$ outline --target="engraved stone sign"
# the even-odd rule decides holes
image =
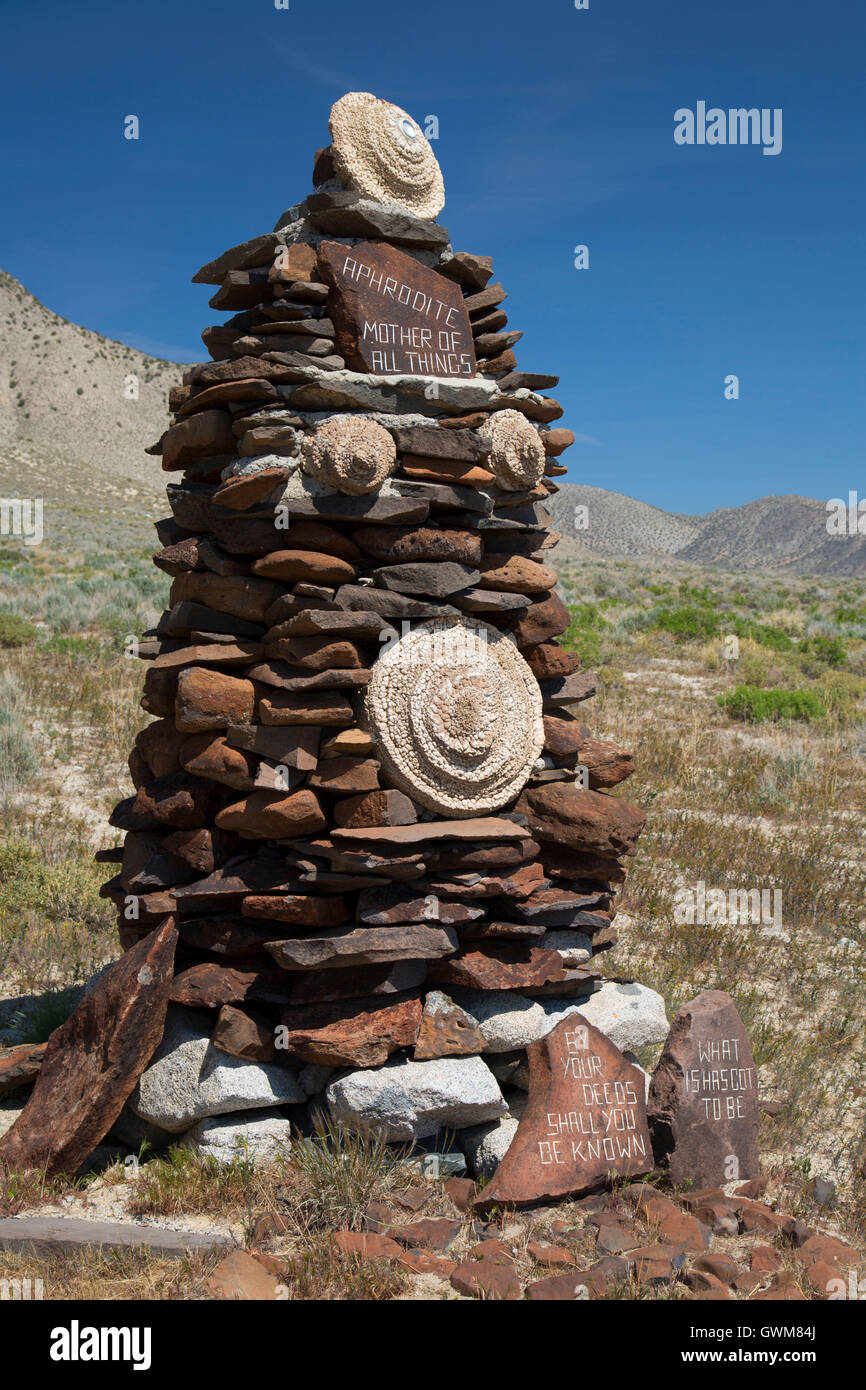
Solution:
[[[523,1204],[549,1198],[583,1193],[601,1184],[612,1172],[631,1177],[651,1171],[653,1162],[646,1117],[644,1076],[605,1035],[576,1013],[564,1018],[551,1032],[529,1046],[529,1097],[526,1110],[506,1155],[475,1205],[482,1208],[494,1203]]]
[[[350,369],[386,375],[401,374],[440,377],[475,377],[476,366],[470,322],[459,287],[390,245],[367,241],[350,247],[334,242],[322,242],[318,249],[318,269],[330,289],[329,310],[335,329],[337,347]]]
[[[650,1129],[656,1161],[666,1164],[673,1183],[691,1182],[695,1187],[715,1187],[729,1181],[750,1179],[758,1176],[758,1097],[756,1071],[748,1035],[730,995],[722,991],[705,991],[682,1007],[675,1018],[652,1081],[648,1105]]]

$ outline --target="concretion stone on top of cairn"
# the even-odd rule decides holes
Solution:
[[[616,890],[645,818],[617,792],[634,765],[627,750],[594,739],[568,708],[592,695],[597,680],[557,641],[571,621],[547,560],[557,539],[546,503],[572,432],[553,427],[563,409],[540,391],[558,378],[520,373],[489,257],[454,251],[436,218],[445,196],[429,143],[407,114],[367,94],[348,94],[332,110],[333,151],[318,160],[318,190],[282,214],[275,228],[211,260],[194,278],[217,287],[211,303],[231,316],[201,334],[211,360],[191,366],[170,396],[174,420],[152,451],[172,475],[156,563],[172,577],[168,609],[141,654],[148,660],[142,707],[152,717],[129,756],[134,792],[111,816],[127,842],[104,894],[117,904],[120,940],[126,951],[172,910],[179,936],[169,1027],[130,1102],[136,1115],[210,1150],[226,1151],[232,1116],[290,1114],[315,1092],[340,1122],[382,1127],[394,1143],[504,1120],[510,1112],[487,1059],[529,1045],[597,997],[598,1023],[631,1048],[659,1038],[659,1011],[644,991],[637,1009],[609,993],[641,987],[602,985],[599,962],[615,941]]]
[[[442,175],[429,143],[418,125],[405,111],[368,93],[348,93],[333,105],[329,122],[332,139],[332,156],[335,169],[348,187],[357,189],[372,199],[381,202],[395,201],[410,209],[420,217],[433,218],[442,210],[445,199]]]

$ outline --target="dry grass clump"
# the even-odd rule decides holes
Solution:
[[[153,1257],[146,1250],[134,1248],[106,1251],[93,1247],[73,1252],[45,1254],[8,1252],[0,1253],[0,1278],[29,1280],[34,1291],[37,1279],[42,1281],[41,1295],[43,1300],[57,1300],[77,1303],[94,1300],[129,1301],[173,1301],[183,1299],[208,1297],[207,1282],[221,1254],[192,1254],[172,1259]]]
[[[325,1235],[311,1235],[304,1242],[303,1249],[286,1258],[283,1278],[290,1300],[386,1301],[398,1297],[405,1289],[409,1281],[407,1272],[392,1262],[365,1259],[357,1256],[342,1254],[331,1245]]]

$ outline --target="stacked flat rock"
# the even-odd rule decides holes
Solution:
[[[527,1046],[579,1008],[620,1046],[632,1048],[667,1036],[663,1007],[651,990],[602,982],[600,954],[614,944],[615,893],[645,817],[614,790],[634,769],[629,752],[593,737],[573,707],[593,695],[597,678],[557,642],[570,622],[549,557],[557,540],[546,505],[573,434],[555,425],[563,410],[544,391],[558,378],[519,371],[490,257],[454,251],[440,223],[441,176],[423,133],[404,111],[355,92],[332,109],[332,145],[316,155],[313,194],[281,215],[275,228],[225,252],[193,277],[217,288],[209,304],[231,316],[201,334],[212,361],[191,367],[169,398],[174,421],[150,452],[161,457],[172,516],[158,523],[157,565],[172,577],[170,606],[139,648],[148,665],[141,705],[154,719],[137,737],[129,762],[136,793],[116,807],[111,824],[126,832],[118,873],[103,891],[117,903],[124,950],[172,915],[179,935],[166,1038],[130,1102],[138,1118],[171,1132],[272,1117],[315,1096],[339,1120],[378,1126],[390,1141],[429,1138],[446,1127],[466,1133],[466,1151],[516,1121]],[[247,1082],[194,1093],[178,1073],[184,1054],[213,1076],[234,1068]]]

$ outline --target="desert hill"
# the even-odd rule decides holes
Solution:
[[[182,366],[154,358],[67,321],[47,309],[10,275],[0,271],[0,489],[4,495],[43,496],[54,507],[78,503],[85,495],[98,500],[97,509],[112,513],[125,498],[154,516],[165,483],[154,460],[143,452],[166,428],[168,389],[180,380]],[[132,376],[137,379],[137,399],[133,398]]]
[[[556,527],[565,539],[556,554],[593,553],[631,558],[668,557],[696,565],[748,570],[771,569],[818,575],[866,575],[866,535],[853,537],[828,535],[826,502],[794,495],[765,497],[738,507],[692,516],[666,512],[630,497],[595,487],[565,482],[551,504]],[[577,529],[574,518],[583,519],[577,508],[586,508],[587,529]]]

